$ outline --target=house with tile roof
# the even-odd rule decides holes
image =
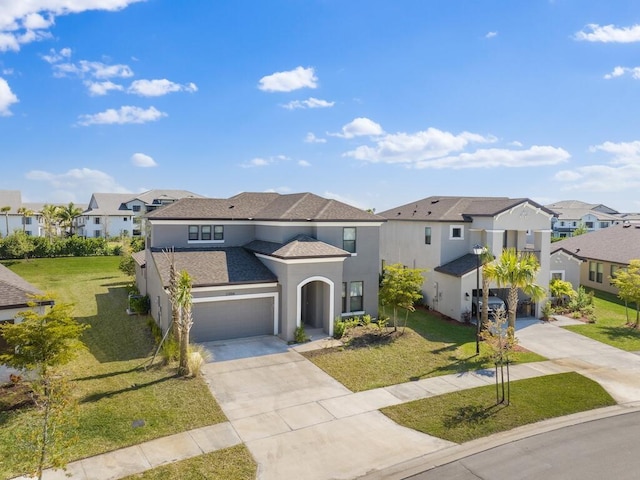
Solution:
[[[561,238],[572,237],[575,230],[583,226],[588,232],[592,232],[618,224],[623,222],[625,215],[611,208],[601,204],[592,204],[575,200],[567,200],[553,203],[545,206],[556,214],[552,219],[552,237]]]
[[[102,237],[135,236],[144,235],[144,215],[159,207],[173,202],[181,198],[204,198],[200,195],[184,190],[150,190],[139,194],[123,193],[93,193],[88,206],[77,220],[78,234],[85,237]]]
[[[381,226],[380,250],[382,264],[400,263],[411,268],[426,269],[422,291],[424,303],[434,310],[456,320],[463,320],[472,310],[478,282],[478,257],[472,253],[475,245],[486,247],[498,258],[505,247],[535,254],[540,264],[536,282],[546,288],[549,281],[550,242],[552,211],[526,198],[432,196],[378,213],[388,221]],[[506,301],[506,291],[492,285],[491,292]],[[538,302],[533,308],[533,313],[539,316],[543,302]],[[520,294],[521,305],[528,305],[528,298]]]
[[[626,268],[632,259],[640,259],[640,222],[627,221],[604,229],[587,234],[564,239],[551,245],[551,270],[552,276],[571,282],[575,290],[581,285],[585,287],[617,294],[617,290],[611,283],[611,278],[618,269]]]
[[[172,261],[178,271],[187,270],[193,279],[193,326],[190,334],[193,341],[202,342],[260,335],[278,335],[288,341],[293,340],[296,327],[319,329],[332,336],[335,317],[368,314],[377,316],[378,298],[379,230],[384,218],[343,203],[308,193],[288,194],[248,192],[226,199],[184,198],[146,214],[149,234],[146,250],[136,255],[136,282],[141,293],[149,295],[151,302],[151,314],[164,331],[170,326],[171,308],[167,291],[169,283],[169,267]]]

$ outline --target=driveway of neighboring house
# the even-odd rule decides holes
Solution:
[[[384,389],[354,394],[275,336],[225,342],[213,342],[205,345],[212,353],[214,359],[203,367],[203,372],[212,392],[239,436],[245,443],[259,465],[258,476],[260,480],[299,478],[308,480],[319,479],[350,479],[453,445],[449,442],[397,425],[377,410],[381,406],[401,402]]]

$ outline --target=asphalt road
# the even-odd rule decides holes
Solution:
[[[592,421],[541,434],[488,450],[408,478],[412,480],[529,480],[579,480],[623,480],[640,478],[640,411]]]

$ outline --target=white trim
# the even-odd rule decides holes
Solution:
[[[209,297],[193,298],[192,302],[193,304],[217,302],[224,301],[245,300],[261,298],[273,298],[273,335],[278,335],[279,302],[279,296],[278,292],[272,292],[270,293],[258,293],[254,294],[232,295],[213,297]]]
[[[229,290],[242,290],[246,289],[269,288],[274,288],[278,286],[278,282],[271,282],[269,283],[254,284],[232,285],[226,285],[203,287],[199,287],[193,288],[193,293],[200,292],[211,292]]]
[[[380,226],[386,222],[379,221],[351,221],[347,220],[343,221],[334,221],[326,222],[309,220],[305,222],[301,221],[294,221],[290,222],[282,221],[256,221],[242,218],[237,220],[233,219],[227,219],[205,218],[194,220],[166,220],[149,218],[146,220],[153,224],[160,225],[195,225],[208,224],[215,221],[215,225],[254,225],[287,227],[291,226],[296,227],[305,227],[311,225],[318,227],[324,227],[367,226]]]
[[[341,313],[341,317],[344,318],[344,317],[357,316],[364,315],[365,313],[364,309],[363,311],[347,312]]]
[[[188,244],[223,244],[224,242],[224,240],[188,240]]]
[[[464,225],[452,224],[453,225],[449,225],[449,240],[464,240]],[[461,233],[461,237],[454,237],[453,234],[453,230],[456,229],[460,229]]]
[[[302,264],[325,263],[332,263],[343,262],[347,257],[333,257],[313,258],[291,259],[286,259],[278,258],[270,256],[263,254],[255,253],[256,257],[269,260],[280,263],[289,264]]]
[[[323,276],[312,276],[302,281],[297,285],[296,304],[296,327],[301,327],[302,293],[302,288],[309,283],[316,281],[320,281],[329,285],[330,290],[329,295],[329,336],[333,336],[333,326],[335,311],[335,286],[333,281]]]

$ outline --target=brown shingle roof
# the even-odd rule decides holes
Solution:
[[[626,224],[619,224],[585,234],[564,239],[551,245],[551,253],[563,250],[582,259],[591,259],[620,264],[628,264],[631,259],[640,259],[640,223],[630,223]]]
[[[193,277],[193,287],[271,282],[277,281],[276,276],[252,254],[240,246],[223,248],[195,250],[193,249],[177,250],[173,253],[175,261],[175,266],[178,271],[185,270]],[[152,256],[159,272],[164,286],[168,286],[169,282],[170,253],[165,254],[161,251],[153,251]]]
[[[3,265],[0,265],[0,309],[19,308],[26,307],[29,302],[33,300],[31,295],[41,295],[43,292],[38,289]]]
[[[275,193],[262,193],[251,192],[239,194],[228,199],[182,199],[161,209],[151,212],[147,216],[152,219],[179,219],[188,220],[201,219],[234,220],[243,219],[271,221],[386,221],[382,217],[332,199],[327,199],[311,193],[304,193],[283,195]]]
[[[551,215],[553,212],[531,200],[526,198],[488,197],[465,197],[433,196],[379,213],[379,215],[391,220],[396,220],[450,222],[470,222],[472,216],[493,216],[526,202],[545,211]]]
[[[249,250],[258,253],[282,259],[307,258],[348,257],[351,253],[334,246],[305,235],[298,235],[285,244],[255,240],[244,246]]]

